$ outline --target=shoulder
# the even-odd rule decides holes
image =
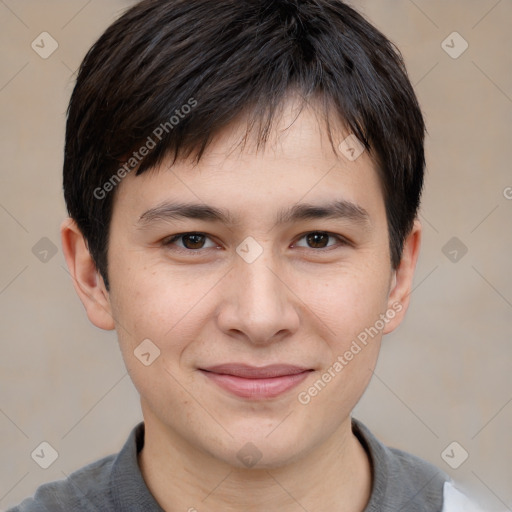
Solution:
[[[142,477],[137,460],[137,455],[144,443],[144,423],[142,422],[133,428],[120,452],[107,456],[77,470],[62,480],[48,483],[40,486],[32,497],[6,512],[65,512],[79,510],[85,512],[112,512],[116,510],[141,510],[161,512],[160,508],[150,493]]]
[[[416,486],[422,483],[428,484],[431,482],[435,482],[441,492],[445,482],[449,480],[449,476],[439,468],[419,457],[408,452],[395,448],[384,446],[384,450],[388,455],[388,465],[389,477],[392,479],[399,479],[402,486],[407,484]]]
[[[397,482],[401,487],[413,485],[416,489],[418,485],[422,483],[427,484],[433,480],[442,494],[443,482],[450,480],[449,476],[439,468],[419,457],[403,450],[387,446],[377,439],[369,429],[361,421],[352,418],[352,428],[355,435],[363,445],[370,457],[373,466],[374,476],[378,477],[389,486],[393,487]]]
[[[365,512],[379,512],[383,510],[405,510],[413,512],[484,512],[457,488],[447,473],[432,464],[414,455],[399,449],[386,446],[377,439],[364,424],[352,418],[352,430],[366,450],[371,461],[373,476],[373,484],[371,496]]]
[[[421,458],[399,449],[386,446],[377,439],[366,426],[357,420],[352,419],[352,430],[368,453],[371,462],[373,482],[370,500],[364,512],[375,512],[383,510],[406,510],[410,512],[441,512],[443,504],[444,483],[449,480],[449,476],[437,467]]]
[[[8,510],[7,512],[61,512],[72,510],[82,510],[87,511],[108,510],[111,501],[109,481],[113,463],[116,456],[110,455],[85,466],[72,473],[65,479],[47,483],[40,486],[32,497],[26,499],[17,506]]]

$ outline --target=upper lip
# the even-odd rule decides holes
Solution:
[[[270,378],[296,374],[311,370],[311,368],[286,364],[276,364],[259,367],[252,366],[240,363],[228,363],[199,369],[219,374],[223,374],[246,378]]]

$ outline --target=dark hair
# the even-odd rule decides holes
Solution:
[[[400,262],[404,239],[410,231],[419,206],[425,164],[424,151],[424,120],[399,50],[381,33],[352,8],[338,0],[144,0],[131,8],[108,28],[88,52],[81,65],[68,109],[64,165],[64,193],[68,211],[82,232],[94,261],[108,288],[107,267],[108,237],[114,193],[109,193],[128,171],[138,166],[136,176],[160,163],[164,157],[174,154],[174,160],[195,155],[197,163],[215,133],[242,113],[248,114],[247,134],[259,120],[258,147],[266,141],[276,112],[291,90],[299,92],[306,102],[314,96],[321,98],[330,142],[335,152],[328,115],[331,111],[362,142],[376,164],[386,207],[392,267],[396,268]]]

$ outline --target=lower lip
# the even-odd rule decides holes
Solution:
[[[293,388],[306,379],[311,371],[305,371],[297,374],[268,378],[244,378],[231,375],[221,374],[201,370],[201,373],[214,382],[219,386],[237,396],[244,398],[259,399],[272,398],[280,395]]]

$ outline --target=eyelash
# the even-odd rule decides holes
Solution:
[[[323,234],[338,240],[338,244],[333,245],[322,248],[299,247],[302,249],[308,249],[317,252],[323,252],[345,246],[352,246],[353,244],[346,238],[330,232],[324,231],[309,231],[299,236],[298,241],[311,234]],[[174,235],[163,240],[161,244],[165,247],[172,246],[178,240],[188,235],[198,235],[203,236],[209,239],[210,237],[204,233],[200,232],[187,232],[175,235]],[[183,247],[175,246],[172,250],[183,253],[193,254],[208,249],[213,249],[213,247],[194,249],[188,249]]]

